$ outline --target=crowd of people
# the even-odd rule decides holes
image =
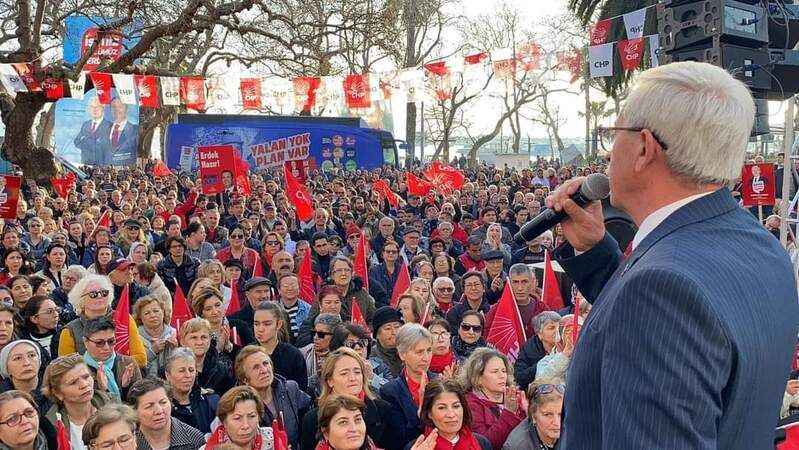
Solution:
[[[542,208],[545,197],[564,180],[605,170],[602,162],[573,168],[541,160],[530,169],[463,167],[467,182],[458,190],[409,196],[403,170],[392,168],[309,174],[306,184],[314,199],[314,215],[307,223],[298,219],[279,172],[250,173],[251,194],[232,187],[221,194],[203,195],[195,173],[153,178],[151,163],[141,169],[93,168],[63,197],[27,178],[23,186],[15,220],[5,220],[0,241],[0,401],[0,449],[57,449],[57,436],[65,434],[72,448],[206,449],[355,450],[449,450],[552,449],[557,446],[569,363],[575,344],[573,331],[590,313],[590,304],[582,301],[575,321],[573,305],[582,296],[564,276],[560,282],[565,307],[556,311],[542,300],[541,270],[530,267],[565,240],[557,227],[525,244],[514,243],[513,234]],[[506,283],[510,285],[528,338],[514,361],[485,343]],[[307,253],[312,261],[316,296],[303,299],[299,271]],[[176,325],[172,320],[176,291],[183,292],[194,317]],[[368,280],[358,276],[352,262],[362,235],[367,244]],[[799,383],[788,381],[784,415],[799,408]],[[396,208],[371,186],[380,178],[402,199]],[[393,290],[404,265],[412,276],[409,289],[397,294]],[[129,318],[121,325],[116,314],[123,293],[129,298]],[[118,327],[128,325],[126,352],[119,350]],[[356,304],[366,323],[357,325],[352,312]],[[108,227],[99,220],[108,211]]]

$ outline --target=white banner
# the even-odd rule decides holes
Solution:
[[[0,64],[0,81],[6,90],[10,95],[15,96],[15,92],[27,92],[28,90],[18,73],[11,64]]]
[[[181,104],[180,95],[180,80],[176,77],[159,77],[161,85],[161,89],[162,105],[167,106],[178,106]]]
[[[70,97],[76,99],[82,100],[84,96],[86,76],[86,72],[81,72],[78,76],[77,80],[67,79],[69,85]]]
[[[639,38],[643,36],[646,16],[648,8],[643,8],[623,15],[623,18],[627,34],[627,39],[629,40]]]
[[[130,105],[137,104],[133,75],[123,74],[113,74],[113,79],[118,98],[125,104]]]
[[[649,36],[649,46],[651,62],[651,67],[658,67],[659,65],[660,46],[659,41],[659,36],[660,35],[657,34]]]
[[[400,72],[400,88],[404,91],[407,103],[419,103],[424,101],[427,96],[425,94],[425,78],[424,71],[420,69],[405,69]]]
[[[592,78],[601,77],[608,77],[613,76],[613,54],[614,42],[605,44],[589,47],[589,54],[590,74]]]
[[[240,77],[236,74],[229,74],[225,76],[206,78],[207,98],[207,105],[209,112],[228,113],[234,113],[234,105],[241,104],[239,95]]]

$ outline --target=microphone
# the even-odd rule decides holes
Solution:
[[[549,208],[545,208],[542,212],[523,226],[514,238],[517,243],[523,244],[534,239],[547,230],[564,220],[568,215],[563,211],[558,212]],[[591,202],[604,199],[609,195],[610,191],[609,179],[606,175],[599,173],[593,173],[586,178],[579,190],[569,197],[579,206],[583,207]]]

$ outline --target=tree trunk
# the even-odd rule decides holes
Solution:
[[[52,148],[52,140],[54,128],[55,110],[55,104],[53,103],[47,112],[42,115],[37,128],[37,134],[36,145],[40,147]]]
[[[43,93],[30,93],[20,92],[13,100],[6,95],[1,99],[2,103],[0,107],[5,125],[5,137],[1,150],[4,158],[21,168],[25,177],[37,179],[47,179],[57,176],[60,171],[54,160],[52,152],[48,149],[43,147],[37,147],[34,142],[33,135],[35,118],[47,102]]]
[[[406,146],[407,144],[406,153],[406,167],[410,167],[412,166],[415,153],[416,122],[417,110],[415,103],[407,103],[406,110]]]

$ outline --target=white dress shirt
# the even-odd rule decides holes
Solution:
[[[634,237],[632,244],[633,251],[644,239],[651,232],[671,215],[679,209],[695,200],[715,192],[711,191],[690,196],[667,205],[653,212],[644,219]]]

